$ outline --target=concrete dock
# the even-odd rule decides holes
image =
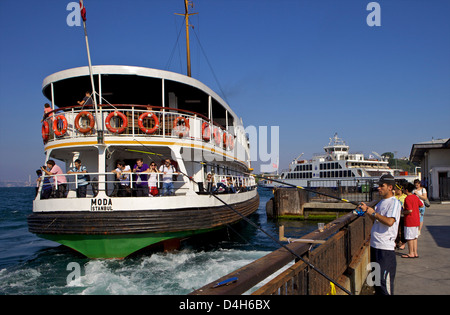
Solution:
[[[397,269],[394,292],[395,295],[450,295],[450,204],[432,204],[426,211],[424,217],[424,225],[418,240],[418,250],[419,258],[415,259],[400,258],[402,254],[408,254],[407,245],[404,250],[397,250]]]

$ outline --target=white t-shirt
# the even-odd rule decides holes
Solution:
[[[427,193],[425,188],[421,188],[420,190],[415,189],[413,190],[413,194],[418,195],[416,196],[421,196],[425,194],[426,193]],[[420,207],[423,207],[424,205],[423,201],[420,197],[419,199],[421,203]]]
[[[171,164],[168,168],[166,165],[162,165],[159,170],[161,172],[170,173],[168,174],[164,174],[163,177],[163,182],[167,183],[171,183],[172,182],[172,178],[173,174],[171,174],[176,172],[175,168]]]
[[[123,173],[122,172],[126,171],[130,171],[131,169],[129,165],[125,165],[125,166],[124,170],[119,169],[121,168],[116,168],[116,171],[121,173],[122,173],[120,176],[119,178],[121,185],[125,185],[129,186],[130,184],[130,174],[128,173]]]
[[[158,173],[152,173],[154,172],[150,173],[149,172],[148,185],[150,187],[157,187],[157,181]]]
[[[371,231],[371,237],[370,246],[378,249],[387,250],[395,250],[395,240],[397,236],[400,216],[401,210],[401,203],[396,197],[391,197],[386,199],[382,199],[374,208],[377,213],[386,217],[390,217],[395,218],[394,224],[390,227],[381,223],[377,220],[375,220]]]

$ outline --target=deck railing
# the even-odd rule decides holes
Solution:
[[[106,195],[111,196],[114,190],[116,184],[120,184],[115,174],[110,172],[105,173],[92,172],[88,173],[53,175],[45,175],[41,176],[38,191],[37,198],[41,200],[41,194],[44,185],[51,185],[52,192],[54,192],[59,189],[58,177],[65,176],[67,180],[65,198],[76,198],[76,190],[79,184],[79,177],[85,175],[89,175],[88,186],[87,197],[95,197],[99,191],[99,178],[104,177],[105,189]],[[248,176],[226,175],[213,175],[214,190],[209,192],[219,193],[217,183],[223,183],[227,188],[226,192],[231,193],[237,193],[255,189],[256,185],[255,178]],[[177,173],[166,173],[166,175],[176,175],[177,179],[172,181],[173,183],[175,195],[185,195],[189,189],[191,189],[185,176]],[[130,176],[129,185],[132,191],[136,186],[136,176],[143,173],[126,173]],[[156,186],[161,194],[163,183],[162,173],[158,173],[156,177]],[[200,188],[195,185],[194,192],[200,192]],[[144,173],[148,176],[155,173]],[[49,179],[49,182],[45,183],[45,178]],[[54,198],[54,194],[52,193],[51,198]],[[210,193],[205,190],[204,193]],[[207,189],[205,184],[204,189]],[[232,189],[228,189],[232,186]]]

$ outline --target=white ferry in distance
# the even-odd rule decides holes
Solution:
[[[388,166],[388,158],[381,156],[375,152],[373,152],[375,156],[366,159],[362,153],[349,153],[349,146],[335,134],[330,140],[329,144],[324,147],[325,153],[318,155],[314,155],[311,160],[303,160],[295,159],[289,166],[289,170],[281,173],[281,181],[298,186],[307,187],[309,181],[311,187],[319,186],[324,187],[336,187],[339,180],[345,183],[352,179],[378,179],[381,175],[389,173],[394,176],[394,170]]]

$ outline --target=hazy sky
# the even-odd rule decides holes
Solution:
[[[335,132],[345,139],[351,150],[365,153],[395,151],[398,157],[409,156],[412,144],[450,136],[450,1],[436,0],[399,0],[379,1],[381,26],[367,26],[368,0],[195,0],[193,12],[200,13],[191,19],[192,76],[209,86],[228,101],[231,107],[243,120],[245,126],[280,126],[280,168],[285,168],[292,159],[304,151],[304,158],[311,158],[312,154],[321,152]],[[0,106],[2,121],[0,125],[0,180],[13,179],[26,180],[44,161],[40,122],[46,100],[41,91],[43,78],[57,71],[87,65],[83,28],[66,24],[68,0],[0,0]],[[152,1],[85,0],[89,38],[93,64],[134,65],[186,73],[183,32],[176,45],[183,18],[173,14],[184,12],[184,0]],[[220,88],[208,66],[208,60],[220,84]],[[199,46],[199,41],[206,54],[207,60]]]

